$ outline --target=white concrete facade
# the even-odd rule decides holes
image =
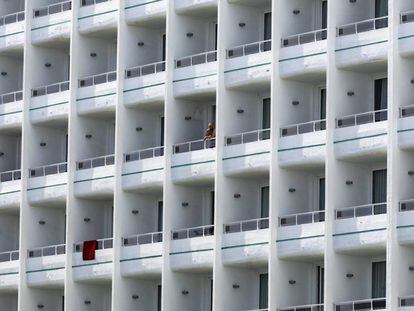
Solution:
[[[66,310],[87,311],[277,311],[414,310],[414,44],[414,1],[407,0],[0,0],[0,311]],[[83,241],[98,240],[95,260],[82,260]],[[216,138],[204,140],[204,132],[210,122],[215,124]]]

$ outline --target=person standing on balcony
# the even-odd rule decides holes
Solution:
[[[215,132],[215,128],[214,124],[210,122],[209,124],[208,122],[208,126],[206,131],[205,132],[204,136],[204,140],[210,140],[214,138],[215,138],[216,133]]]

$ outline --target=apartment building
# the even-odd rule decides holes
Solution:
[[[0,311],[12,311],[119,311],[305,311],[414,310],[414,1],[408,0],[0,0]],[[215,135],[204,137],[209,123],[215,126]]]

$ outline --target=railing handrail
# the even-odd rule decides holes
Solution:
[[[72,3],[72,0],[67,0],[69,1],[63,1],[55,3],[40,7],[36,8],[33,9],[33,17],[35,18],[39,16],[35,16],[35,12],[38,11],[47,9],[48,10],[48,14],[42,16],[46,16],[51,14],[49,10],[50,7],[59,6],[59,4],[62,8],[64,4]],[[51,13],[54,14],[56,13]],[[60,12],[62,12],[61,10]]]
[[[140,154],[142,152],[148,151],[152,150],[153,152],[152,157],[148,157],[151,158],[156,157],[154,152],[155,150],[159,150],[164,149],[164,146],[157,146],[159,147],[154,147],[142,149],[132,151],[124,153],[123,159],[124,157],[124,162],[126,162],[126,156],[134,154]],[[141,159],[140,157],[139,160]]]
[[[228,51],[231,50],[239,48],[243,48],[250,45],[259,44],[267,42],[271,42],[272,40],[273,39],[269,39],[265,40],[261,40],[253,42],[240,45],[239,45],[226,49],[226,55]]]
[[[355,22],[345,24],[337,26],[337,31],[340,28],[346,27],[348,26],[357,25],[357,24],[366,22],[379,20],[388,18],[388,14],[387,16],[385,16],[373,18],[368,19]]]
[[[387,107],[386,109],[374,110],[366,112],[354,114],[342,116],[337,118],[335,118],[335,123],[336,127],[340,127],[338,125],[338,121],[347,119],[352,118],[354,119],[354,125],[357,125],[356,119],[361,116],[368,115],[372,115],[373,117],[373,122],[375,122],[374,118],[376,114],[386,112],[388,111]]]
[[[240,229],[242,225],[243,224],[253,222],[255,221],[257,226],[256,230],[260,230],[259,226],[259,222],[269,220],[269,217],[261,217],[263,218],[258,218],[245,220],[237,221],[223,224],[224,230],[224,232],[226,231],[225,228],[228,226],[232,226],[240,224]]]
[[[10,173],[19,172],[22,170],[20,169],[16,169],[12,170],[4,171],[0,172],[0,176],[2,174]]]
[[[147,64],[136,66],[125,69],[125,75],[127,71],[138,69],[142,69],[144,67],[154,66],[155,67],[158,65],[162,64],[166,64],[166,61],[157,61],[159,62],[155,62]]]
[[[3,19],[3,20],[8,17],[13,16],[18,16],[20,14],[25,14],[25,11],[24,10],[22,11],[11,13],[4,15],[0,16],[0,20]],[[17,23],[17,18],[16,21]]]
[[[160,232],[153,232],[137,234],[124,237],[122,237],[122,245],[124,245],[124,241],[128,239],[135,238],[137,238],[137,242],[139,238],[140,237],[147,236],[151,235],[151,243],[157,243],[154,240],[154,236],[163,235],[163,231],[158,231]]]
[[[14,169],[16,170],[12,170],[1,172],[0,173],[0,182],[5,182],[10,181],[21,180],[21,169]],[[6,175],[10,175],[10,178],[7,178],[5,181],[3,177]],[[19,174],[16,174],[17,173]]]
[[[298,217],[302,216],[311,215],[312,215],[311,222],[306,222],[309,223],[315,223],[315,215],[320,214],[324,214],[325,216],[325,210],[317,210],[315,211],[305,212],[292,214],[288,215],[279,216],[278,219],[278,226],[280,227],[285,226],[289,226],[287,225],[282,225],[281,220],[284,219],[290,219],[294,218],[295,219],[295,223],[293,224],[288,224],[291,225],[298,225]],[[305,223],[300,223],[303,224]]]
[[[315,126],[316,124],[325,122],[326,125],[326,119],[319,119],[321,120],[316,120],[305,122],[283,126],[280,127],[280,136],[284,136],[282,134],[283,130],[284,130],[296,127],[296,131],[298,134],[299,130],[299,127],[309,124],[313,124],[312,131],[313,132],[317,131],[316,130]]]
[[[403,200],[399,201],[399,212],[411,211],[411,209],[407,210],[402,210],[402,208],[401,208],[403,204],[409,203],[413,203],[414,201],[414,199],[406,199],[408,200]]]
[[[108,83],[108,79],[107,79],[109,75],[114,74],[116,75],[117,73],[117,71],[107,71],[109,72],[105,72],[88,76],[82,77],[78,79],[78,86],[81,87],[80,85],[81,81],[87,80],[89,79],[93,79],[93,81],[95,77],[104,76],[106,76],[106,79]],[[95,85],[95,83],[91,84],[94,85]]]
[[[368,302],[372,302],[377,301],[386,300],[386,297],[381,297],[383,298],[372,298],[357,300],[344,301],[342,302],[334,303],[335,306],[340,305],[347,304],[351,304]]]
[[[176,68],[182,68],[195,65],[212,62],[208,60],[208,55],[211,54],[215,54],[215,62],[217,59],[217,50],[210,50],[212,51],[208,51],[182,57],[178,58],[174,61],[175,67]],[[204,62],[193,64],[193,59],[199,56],[205,56],[204,61]],[[190,64],[188,65],[182,66],[184,65],[179,66],[177,65],[179,61],[187,60],[185,59],[190,59]]]
[[[17,101],[16,100],[16,95],[20,93],[23,97],[23,90],[19,90],[19,91],[10,92],[2,94],[0,94],[1,101],[0,104],[3,104],[3,98],[6,96],[13,95],[14,99],[14,100],[9,103]]]
[[[71,82],[68,79],[67,81],[63,81],[55,83],[50,84],[48,85],[44,85],[36,87],[33,87],[32,89],[32,93],[35,90],[46,89],[50,87],[58,85],[60,90],[63,84],[67,84]]]
[[[412,108],[413,110],[414,108],[414,104],[409,105],[401,106],[399,108],[399,118],[403,118],[403,113],[402,115],[403,110]],[[414,11],[413,12],[414,14]]]
[[[12,250],[10,251],[0,252],[0,256],[3,255],[9,255],[9,260],[7,261],[13,261],[12,259],[12,255],[17,253],[18,254],[21,252],[18,250]]]
[[[83,3],[82,5],[83,0],[79,1],[81,2],[80,5],[81,7],[91,5],[96,5],[96,0],[91,0],[94,2],[92,3],[83,5]],[[113,1],[111,0],[102,0],[98,3],[104,2]]]
[[[102,248],[100,249],[106,249],[104,246],[105,243],[103,242],[108,241],[112,241],[113,243],[113,237],[108,238],[95,239],[98,243],[101,242],[102,242]],[[78,242],[74,243],[74,247],[76,251],[76,246],[83,246],[83,243],[86,241],[80,241],[82,242]],[[113,244],[112,247],[108,248],[108,249],[113,248]]]
[[[207,51],[203,52],[190,55],[182,57],[176,59],[176,62],[180,60],[186,59],[192,57],[200,56],[209,54],[210,53],[217,52],[217,50],[210,50],[212,51]]]
[[[189,238],[189,232],[192,230],[202,229],[203,234],[201,235],[204,236],[205,236],[206,229],[214,228],[215,227],[214,223],[213,225],[206,225],[193,227],[180,229],[175,229],[171,230],[171,236],[172,240],[175,232],[176,233],[186,232],[186,237]]]
[[[267,129],[262,129],[256,130],[240,133],[225,136],[225,145],[233,145],[231,144],[232,143],[228,144],[228,139],[230,138],[234,138],[240,136],[241,136],[241,143],[239,144],[244,144],[244,137],[247,135],[252,134],[256,134],[257,132],[257,140],[260,141],[260,133],[263,133],[269,131],[270,134],[271,129],[269,128],[265,128]],[[265,140],[267,139],[263,139],[261,140]],[[270,138],[271,137],[267,138],[270,139]],[[252,142],[250,141],[249,141],[247,142]]]
[[[278,311],[291,310],[310,308],[319,307],[324,306],[324,303],[321,303],[317,304],[309,304],[303,305],[291,306],[287,307],[277,308]]]
[[[57,169],[57,173],[55,174],[66,173],[67,171],[67,161],[64,162],[56,163],[55,163],[47,165],[35,167],[33,168],[29,168],[29,173],[30,173],[29,177],[31,177],[31,172],[35,172],[38,170],[42,170],[42,174],[35,176],[32,177],[46,176],[46,172],[45,169],[47,168],[56,167]],[[63,168],[61,172],[60,169],[63,165],[64,166],[64,170]]]
[[[370,207],[370,206],[372,207],[380,205],[385,205],[388,203],[386,202],[383,202],[379,203],[374,203],[366,204],[350,207],[335,209],[335,211],[342,211],[355,209],[365,207]]]
[[[181,143],[173,144],[173,152],[175,155],[175,148],[181,146],[190,145],[191,147],[191,144],[199,142],[204,142],[204,148],[202,149],[196,149],[199,150],[209,149],[206,146],[206,142],[214,141],[216,140],[215,136],[214,138],[202,139],[200,139],[192,141],[185,142]],[[189,151],[192,151],[190,148],[189,149]]]
[[[54,255],[58,255],[57,253],[57,249],[60,247],[65,247],[66,249],[66,243],[64,243],[60,244],[52,245],[48,246],[40,247],[29,249],[27,250],[28,256],[29,257],[30,252],[41,251],[41,256],[35,256],[37,257],[41,257],[45,256],[44,254],[44,250],[54,248]],[[65,252],[66,254],[66,250],[65,248]]]
[[[316,36],[316,33],[321,32],[327,31],[327,28],[321,28],[323,29],[318,29],[302,33],[300,33],[284,37],[281,38],[281,43],[283,48],[284,46],[283,44],[284,40],[288,40],[294,38],[300,38],[298,37],[307,35],[311,34],[315,34]],[[298,42],[298,46],[299,45],[303,43]]]
[[[107,159],[105,158],[113,156],[116,154],[109,154],[107,155],[100,156],[89,158],[83,159],[75,162],[77,163],[77,164],[81,162],[91,161],[94,160],[103,158]]]

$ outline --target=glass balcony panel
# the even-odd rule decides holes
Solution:
[[[141,68],[142,75],[147,75],[156,73],[155,72],[155,66],[153,65],[146,65]]]
[[[239,57],[244,55],[243,51],[243,47],[237,47],[235,48],[229,49],[228,52],[228,58],[234,58]]]
[[[165,67],[165,62],[161,62],[163,63],[157,63],[156,66],[156,72],[161,72],[165,71],[166,65]]]
[[[280,218],[280,226],[291,226],[296,225],[296,216],[285,216]]]
[[[113,248],[113,240],[111,239],[107,239],[103,241],[103,243],[104,249],[108,249]]]
[[[7,24],[15,23],[17,19],[17,15],[13,14],[14,15],[9,15],[5,17],[4,18],[4,22],[7,26]]]
[[[105,166],[105,158],[101,157],[102,158],[96,158],[91,160],[91,164],[92,168],[98,167]]]
[[[314,124],[312,123],[305,123],[303,124],[299,124],[298,127],[298,133],[301,134],[313,132],[314,126]]]
[[[324,120],[320,120],[322,121],[316,121],[315,123],[315,127],[314,125],[315,131],[327,130],[326,129],[326,121]]]
[[[339,128],[353,126],[355,126],[355,117],[353,116],[348,116],[350,117],[346,117],[338,119],[337,124]]]
[[[246,221],[242,222],[242,231],[249,231],[256,230],[258,229],[258,225],[256,220],[249,220],[251,221]]]
[[[387,210],[387,205],[385,204],[377,204],[379,205],[374,205],[374,215],[386,214]]]
[[[203,236],[203,230],[204,232],[203,228],[191,228],[193,229],[189,229],[189,238],[198,237]]]
[[[163,238],[162,233],[157,233],[153,234],[153,242],[155,243],[162,242],[163,240]]]
[[[319,30],[321,31],[317,31],[315,34],[316,41],[326,40],[327,38],[327,30]]]
[[[310,213],[306,214],[301,214],[297,215],[297,225],[306,224],[312,223],[313,221],[313,215]]]
[[[14,251],[16,252],[12,252],[11,256],[11,260],[19,260],[19,251]]]
[[[20,180],[21,178],[21,172],[20,170],[18,171],[14,171],[13,174],[13,179],[16,180]]]
[[[46,91],[47,89],[47,94],[58,93],[60,90],[60,86],[59,84],[55,84],[53,85],[47,86]]]
[[[289,126],[291,127],[286,127],[282,128],[282,137],[289,136],[297,135],[298,133],[298,127],[296,126]]]
[[[202,150],[204,149],[205,141],[193,141],[195,142],[190,142],[190,149],[191,151]]]
[[[336,213],[337,219],[342,219],[353,218],[354,216],[354,209],[348,209],[344,210],[338,210]]]
[[[42,255],[42,251],[41,249],[37,249],[35,250],[30,250],[29,253],[29,257],[32,258],[41,257]]]
[[[238,135],[234,135],[226,138],[226,145],[235,145],[242,144],[242,134],[236,134]]]
[[[410,306],[414,306],[414,297],[411,297],[407,298],[402,298],[400,301],[400,306],[403,307],[408,306],[406,307]]]
[[[414,209],[414,201],[409,201],[411,202],[405,202],[401,203],[401,208],[400,206],[401,211],[413,211]]]
[[[354,34],[356,33],[356,29],[355,24],[351,24],[353,25],[349,25],[343,26],[338,28],[338,32],[339,36],[346,35]]]
[[[132,246],[137,245],[138,242],[138,238],[136,237],[127,237],[129,238],[124,238],[123,241],[123,246]]]
[[[264,130],[260,132],[259,133],[259,140],[266,140],[270,139],[270,129],[268,130]]]
[[[10,103],[15,101],[15,97],[13,93],[11,94],[9,94],[3,95],[3,103],[5,104]]]
[[[13,179],[13,173],[11,172],[5,172],[0,175],[0,181],[3,182],[12,181]]]
[[[144,159],[152,158],[154,154],[153,151],[153,149],[148,149],[150,150],[144,150],[140,152],[140,158],[141,160]]]
[[[282,39],[282,46],[285,47],[294,46],[299,45],[299,36],[294,36],[290,37]]]
[[[92,167],[92,162],[89,160],[84,161],[78,162],[78,169],[88,169]]]
[[[325,220],[325,212],[323,211],[318,212],[314,213],[313,218],[315,223],[320,222],[324,222]]]
[[[138,244],[151,244],[152,242],[152,234],[145,234],[147,235],[142,235],[138,236]]]
[[[62,163],[64,164],[60,164],[59,163],[58,168],[59,173],[62,173],[67,172],[67,163]]]
[[[210,226],[212,227],[207,227],[203,228],[204,234],[206,236],[210,236],[214,235],[214,226]]]
[[[414,12],[409,12],[411,13],[404,13],[401,17],[402,24],[403,23],[409,23],[414,21]]]
[[[260,43],[260,48],[262,52],[266,51],[270,51],[271,49],[271,41],[267,41]]]
[[[351,303],[348,303],[344,304],[336,305],[336,311],[352,311],[353,309],[353,304]]]
[[[401,117],[409,117],[414,116],[414,106],[410,106],[412,107],[405,107],[401,109]]]
[[[49,8],[49,14],[54,14],[58,13],[62,11],[62,4],[58,4],[54,5],[51,5]]]
[[[58,172],[58,166],[56,165],[50,165],[52,166],[48,166],[44,167],[44,174],[47,175],[57,174]]]
[[[315,40],[315,33],[313,32],[309,33],[307,33],[299,35],[299,38],[300,44],[304,44],[314,42]]]
[[[51,247],[47,247],[43,248],[43,256],[51,256],[55,255],[55,247],[53,246]]]
[[[360,125],[365,124],[372,123],[374,122],[373,118],[373,114],[371,113],[363,113],[365,114],[356,115],[355,117],[356,121],[356,125]]]
[[[80,87],[88,87],[93,85],[94,83],[94,78],[92,77],[84,79],[82,79],[80,81]]]
[[[191,57],[186,57],[188,58],[182,58],[184,59],[177,60],[176,65],[177,68],[179,68],[191,66]]]
[[[111,156],[107,156],[105,159],[105,165],[113,165],[114,163],[114,159],[115,159],[113,155]]]
[[[214,52],[208,53],[207,56],[207,62],[213,62],[217,61],[217,53],[215,50]]]
[[[66,253],[66,246],[64,245],[60,245],[56,247],[56,253],[57,255],[61,255]]]
[[[188,144],[180,144],[182,145],[177,145],[174,147],[175,153],[178,153],[189,152],[190,148],[190,145]]]
[[[372,206],[370,205],[368,206],[364,206],[355,208],[355,217],[359,217],[368,216],[372,215]]]
[[[247,143],[254,142],[258,141],[258,137],[259,133],[257,132],[250,132],[252,133],[247,133],[243,134],[243,143]]]
[[[103,75],[97,75],[93,77],[93,82],[95,85],[100,84],[102,84],[107,82],[107,75],[105,74],[101,74]]]
[[[196,65],[206,63],[206,55],[204,54],[200,54],[202,55],[197,55],[192,57],[192,65]]]
[[[376,111],[374,112],[375,118],[375,122],[377,122],[386,121],[387,119],[387,111]]]
[[[259,229],[265,229],[269,228],[269,219],[261,219],[260,221],[259,219],[258,228]]]
[[[374,30],[375,24],[373,20],[368,20],[370,21],[365,21],[357,23],[356,26],[358,34],[359,33]]]
[[[71,10],[72,6],[71,4],[73,3],[70,2],[67,2],[63,3],[62,7],[63,11],[66,11]]]
[[[375,20],[375,29],[387,28],[388,26],[388,18],[383,18]]]
[[[156,157],[163,156],[164,154],[164,148],[162,147],[163,148],[158,148],[154,149],[154,156]]]
[[[10,256],[12,255],[8,252],[6,253],[0,253],[0,262],[6,262],[10,261]]]
[[[235,224],[231,224],[225,225],[225,233],[230,233],[241,232],[241,223],[233,223]]]
[[[173,240],[186,239],[188,238],[187,230],[179,230],[181,231],[177,231],[173,232]]]
[[[260,45],[257,43],[253,43],[255,44],[251,44],[245,45],[244,50],[244,54],[246,55],[255,54],[260,52]]]

